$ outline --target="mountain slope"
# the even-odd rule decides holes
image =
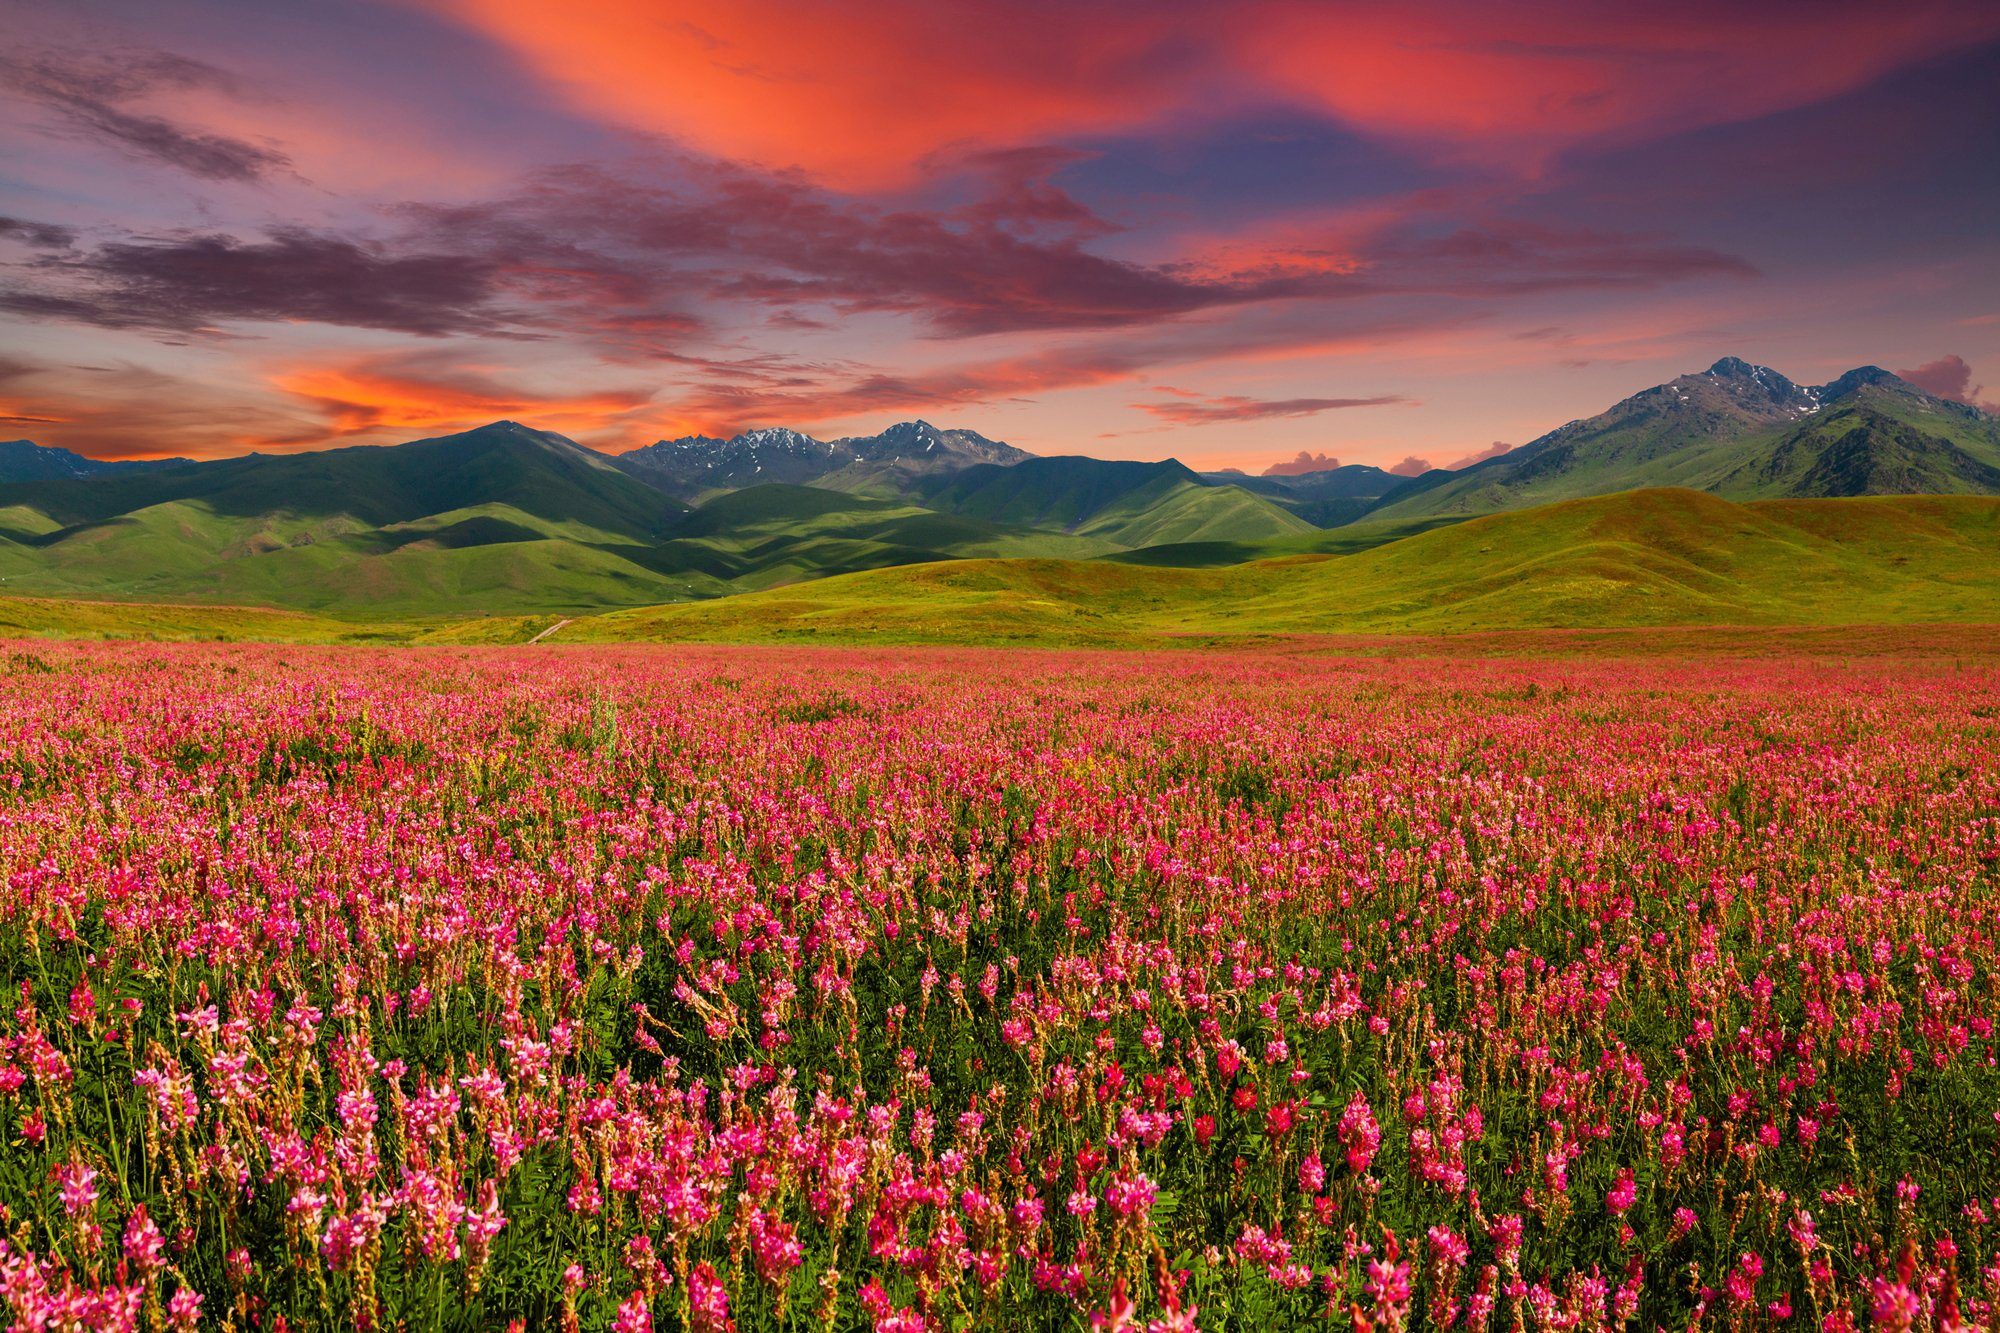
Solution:
[[[2000,621],[2000,498],[1915,497],[1734,503],[1699,492],[1671,489],[1624,493],[1474,519],[1346,556],[1285,558],[1222,569],[1149,568],[1103,562],[969,561],[841,576],[803,587],[701,604],[617,612],[580,620],[563,631],[565,640],[688,639],[779,641],[802,639],[965,642],[1137,642],[1168,634],[1212,636],[1589,625],[1846,624]]]
[[[1432,473],[1383,500],[1370,516],[1385,518],[1481,513],[1647,486],[1687,486],[1738,499],[1902,493],[1993,493],[2000,490],[2000,422],[1973,408],[1936,397],[1877,367],[1862,367],[1818,388],[1801,388],[1773,371],[1726,357],[1707,370],[1634,395],[1596,417],[1570,423],[1516,450],[1458,473]]]
[[[1236,486],[1210,486],[1179,462],[1145,463],[1064,456],[1031,459],[1004,467],[986,464],[959,471],[923,492],[923,503],[938,509],[995,522],[1071,533],[1128,548],[1171,542],[1208,541],[1261,541],[1312,530],[1311,524]]]

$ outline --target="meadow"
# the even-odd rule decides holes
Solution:
[[[0,1300],[24,1329],[948,1329],[1969,1329],[1993,1326],[2000,1297],[2000,643],[1986,630],[1573,636],[1225,653],[674,647],[408,648],[21,642],[0,646],[0,975]]]

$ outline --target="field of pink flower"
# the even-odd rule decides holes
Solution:
[[[0,1296],[20,1328],[1079,1329],[1991,1328],[2000,1280],[2000,674],[1987,663],[1700,659],[1554,661],[805,650],[426,651],[34,645],[0,652],[0,1143]]]

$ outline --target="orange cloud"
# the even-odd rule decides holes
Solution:
[[[654,395],[648,390],[612,390],[566,395],[539,395],[499,382],[480,370],[454,366],[421,356],[373,358],[343,366],[307,367],[284,371],[271,377],[272,386],[309,404],[324,419],[325,427],[269,441],[284,444],[320,444],[332,439],[380,432],[405,436],[412,432],[443,433],[477,426],[501,418],[523,417],[538,427],[606,442],[632,443],[651,437],[644,410]]]
[[[1480,0],[1432,0],[1404,6],[1273,4],[1238,28],[1237,56],[1301,99],[1319,105],[1348,122],[1380,132],[1477,147],[1485,158],[1512,147],[1528,160],[1582,141],[1638,133],[1669,133],[1738,120],[1811,103],[1866,84],[1895,68],[2000,32],[2000,12],[1986,6],[1934,0],[1897,6],[1831,3],[1815,6],[1809,21],[1789,6],[1747,6],[1710,0],[1650,11],[1583,0],[1496,5]]]
[[[1100,23],[1063,7],[1026,4],[978,11],[921,0],[873,0],[866,5],[788,3],[784,0],[713,0],[669,12],[653,0],[595,0],[586,15],[542,0],[431,0],[504,43],[581,107],[619,122],[674,136],[723,157],[781,167],[803,166],[826,181],[865,188],[900,180],[918,160],[948,147],[1015,143],[1085,125],[1102,128],[1142,122],[1169,101],[1193,56],[1178,46],[1186,37],[1170,15],[1133,12]]]
[[[1582,0],[1495,5],[1483,0],[1431,0],[1398,6],[1258,0],[1233,5],[1075,4],[1028,0],[998,7],[966,0],[877,0],[796,5],[782,0],[717,0],[665,10],[653,0],[595,0],[586,14],[542,0],[414,0],[453,15],[500,42],[584,110],[736,160],[804,168],[826,182],[861,190],[900,183],[935,155],[1117,131],[1168,117],[1204,118],[1280,98],[1323,109],[1364,130],[1515,154],[1524,163],[1583,140],[1642,131],[1673,132],[1803,105],[1863,85],[1904,64],[2000,34],[2000,9],[1956,0],[1912,0],[1889,9],[1873,3],[1822,3],[1807,17],[1794,7],[1753,7],[1708,0],[1652,12]]]
[[[0,354],[0,434],[23,437],[97,458],[203,457],[240,452],[271,435],[297,426],[297,419],[253,389],[184,378],[121,360],[93,366],[41,362]]]

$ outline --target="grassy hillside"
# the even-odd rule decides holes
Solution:
[[[772,587],[845,572],[963,557],[1090,557],[1114,548],[1102,540],[1016,527],[924,508],[904,499],[848,494],[812,486],[771,484],[748,488],[711,499],[681,521],[651,559],[655,569],[685,571],[708,581],[703,587],[708,595]]]
[[[1170,634],[1221,639],[1260,635],[1533,627],[1723,624],[1807,625],[2000,621],[2000,498],[1934,497],[1737,504],[1693,491],[1655,489],[1473,519],[1343,556],[1297,555],[1219,569],[1151,568],[1100,561],[967,561],[842,576],[801,587],[708,603],[627,611],[580,619],[560,632],[562,642],[650,639],[1119,643]]]
[[[29,595],[282,606],[362,619],[563,614],[722,596],[854,571],[963,557],[1084,559],[1144,542],[1278,537],[1306,525],[1240,490],[1200,486],[1179,466],[1060,460],[1052,508],[1023,501],[1050,477],[1030,472],[1024,489],[999,466],[981,465],[981,499],[960,513],[924,506],[903,495],[876,497],[796,485],[761,485],[724,494],[691,512],[565,438],[498,422],[473,432],[390,448],[358,448],[287,457],[249,457],[151,472],[0,487],[0,577],[8,591]],[[955,450],[960,434],[923,429],[919,461]],[[996,498],[1011,485],[1016,503]]]
[[[1330,529],[1318,530],[1262,542],[1199,541],[1171,543],[1112,553],[1099,558],[1118,563],[1159,567],[1212,568],[1293,555],[1346,555],[1467,520],[1467,515],[1442,515],[1404,520],[1365,520]]]
[[[0,638],[188,640],[245,640],[312,643],[405,641],[423,636],[430,627],[413,625],[359,625],[296,612],[250,607],[64,600],[0,596]]]
[[[654,603],[697,594],[688,579],[651,567],[647,556],[682,508],[565,438],[505,422],[462,434],[390,448],[354,448],[280,457],[253,456],[146,472],[0,487],[0,575],[8,591],[39,595],[271,605],[380,619],[486,611],[565,610]]]
[[[676,640],[947,642],[1136,646],[1150,642],[1234,642],[1341,634],[1460,634],[1632,626],[1855,626],[1859,624],[2000,624],[2000,497],[1923,496],[1734,502],[1692,490],[1641,490],[1405,531],[1390,526],[1315,535],[1311,549],[1208,568],[1107,558],[971,558],[878,568],[715,600],[637,606],[595,614],[535,606],[547,589],[508,588],[491,599],[509,611],[484,618],[439,618],[418,610],[427,598],[385,598],[369,624],[288,610],[0,596],[0,636],[129,636],[429,642],[525,642],[548,629],[547,643]],[[772,523],[795,524],[808,505],[836,526],[825,542],[862,542],[837,524],[933,520],[925,510],[785,494],[730,495],[738,511],[701,520],[734,541],[760,509]],[[433,556],[485,559],[535,542],[425,549]],[[473,567],[455,574],[499,589],[509,571]]]
[[[495,503],[572,531],[640,539],[663,532],[683,506],[617,470],[607,458],[559,436],[506,421],[472,431],[390,447],[356,447],[279,456],[253,454],[204,464],[73,481],[33,482],[0,487],[0,507],[19,503],[41,512],[65,527],[92,523],[168,503],[190,503],[225,519],[259,519],[285,514],[301,520],[344,520],[354,526],[381,527],[482,503]]]
[[[1099,540],[1107,547],[1133,548],[1173,542],[1208,541],[1257,542],[1314,530],[1308,522],[1239,487],[1209,485],[1178,462],[1144,463],[1067,456],[1029,459],[1007,467],[987,465],[969,468],[930,489],[922,499],[933,508],[990,522],[1070,533]]]

